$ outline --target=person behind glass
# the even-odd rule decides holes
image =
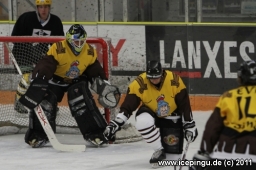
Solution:
[[[192,114],[189,97],[187,90],[181,78],[171,71],[163,70],[159,61],[152,60],[147,63],[146,72],[142,73],[133,81],[129,85],[126,96],[115,119],[111,120],[104,133],[109,141],[115,141],[115,133],[121,129],[121,128],[127,121],[134,111],[138,108],[135,116],[137,129],[148,144],[154,151],[154,152],[149,162],[154,165],[159,161],[166,159],[171,160],[177,160],[182,156],[184,136],[188,142],[193,142],[196,138],[198,134],[196,126]]]
[[[214,169],[223,170],[244,170],[242,169],[251,170],[256,170],[256,109],[255,105],[256,101],[256,62],[253,60],[249,60],[241,63],[240,67],[237,72],[237,78],[239,83],[239,87],[224,92],[220,97],[211,115],[206,123],[199,151],[194,155],[193,160],[206,161],[213,164],[219,162],[219,166],[194,166],[189,169],[194,170],[216,170]]]
[[[59,17],[55,15],[50,13],[52,2],[51,0],[36,0],[35,3],[36,7],[36,11],[26,12],[19,16],[18,20],[16,22],[12,31],[12,36],[34,36],[32,37],[39,36],[64,36],[63,25]],[[21,105],[17,104],[17,100],[24,94],[30,83],[29,80],[30,74],[33,69],[34,65],[45,55],[49,48],[49,43],[14,43],[14,48],[13,46],[12,52],[18,64],[22,71],[23,75],[18,85],[17,91],[15,95],[15,110],[21,113],[27,113],[27,110]]]

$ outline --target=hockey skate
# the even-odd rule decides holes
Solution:
[[[48,143],[49,143],[49,140],[47,139],[34,139],[30,141],[29,140],[29,145],[33,148],[40,148],[44,146]]]
[[[153,154],[149,162],[150,162],[150,163],[153,169],[154,168],[159,168],[160,166],[158,165],[158,161],[162,161],[162,160],[166,159],[166,154],[163,148],[156,150]]]
[[[44,146],[48,143],[49,143],[49,140],[47,136],[45,135],[43,135],[39,133],[34,133],[33,130],[28,129],[28,131],[26,133],[25,138],[25,142],[31,146],[33,148],[40,148]]]
[[[89,133],[90,134],[86,134],[85,137],[86,144],[90,146],[90,145],[92,146],[96,146],[98,147],[103,145],[104,144],[108,144],[108,142],[103,135],[103,133],[99,133],[95,134]]]

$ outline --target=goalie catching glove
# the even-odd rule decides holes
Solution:
[[[116,138],[115,137],[116,132],[120,130],[121,128],[126,122],[128,118],[122,113],[119,113],[114,120],[111,120],[109,124],[106,128],[103,134],[104,134],[105,138],[109,141],[114,142]]]
[[[118,87],[115,86],[110,84],[109,82],[100,78],[96,78],[91,86],[91,89],[96,92],[99,96],[98,101],[103,107],[108,108],[112,108],[116,107],[119,102],[120,98],[120,93]]]
[[[26,73],[22,76],[21,80],[18,85],[15,97],[14,108],[17,112],[22,113],[28,113],[27,109],[18,101],[22,95],[24,95],[29,87],[30,83],[30,75],[32,74],[28,73]]]

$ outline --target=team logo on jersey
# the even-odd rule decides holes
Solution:
[[[51,35],[51,31],[47,30],[39,29],[33,29],[32,37],[33,36],[50,36]]]
[[[158,116],[158,117],[162,117],[167,116],[170,110],[170,107],[168,103],[164,101],[165,96],[163,94],[161,95],[157,98],[157,108],[156,112]]]
[[[179,142],[179,138],[174,135],[169,135],[164,137],[164,142],[168,145],[173,146],[171,145],[175,145]]]
[[[79,61],[74,61],[71,65],[69,71],[66,72],[67,79],[68,78],[73,79],[78,77],[80,74],[80,70],[78,69]]]

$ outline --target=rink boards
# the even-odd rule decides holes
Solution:
[[[195,95],[190,95],[190,102],[192,110],[199,111],[204,111],[213,110],[218,100],[219,96]],[[0,91],[1,96],[0,98],[0,102],[2,105],[6,104],[6,105],[15,103],[14,102],[14,97],[16,92],[14,91]],[[60,107],[63,106],[68,106],[66,94],[65,95],[62,101],[58,104]],[[120,107],[120,105],[123,101],[126,95],[127,94],[122,94],[121,97],[118,107]],[[102,107],[98,104],[97,100],[95,100],[97,104],[97,105],[100,109]],[[97,99],[97,95],[95,94],[94,93],[94,98]]]

